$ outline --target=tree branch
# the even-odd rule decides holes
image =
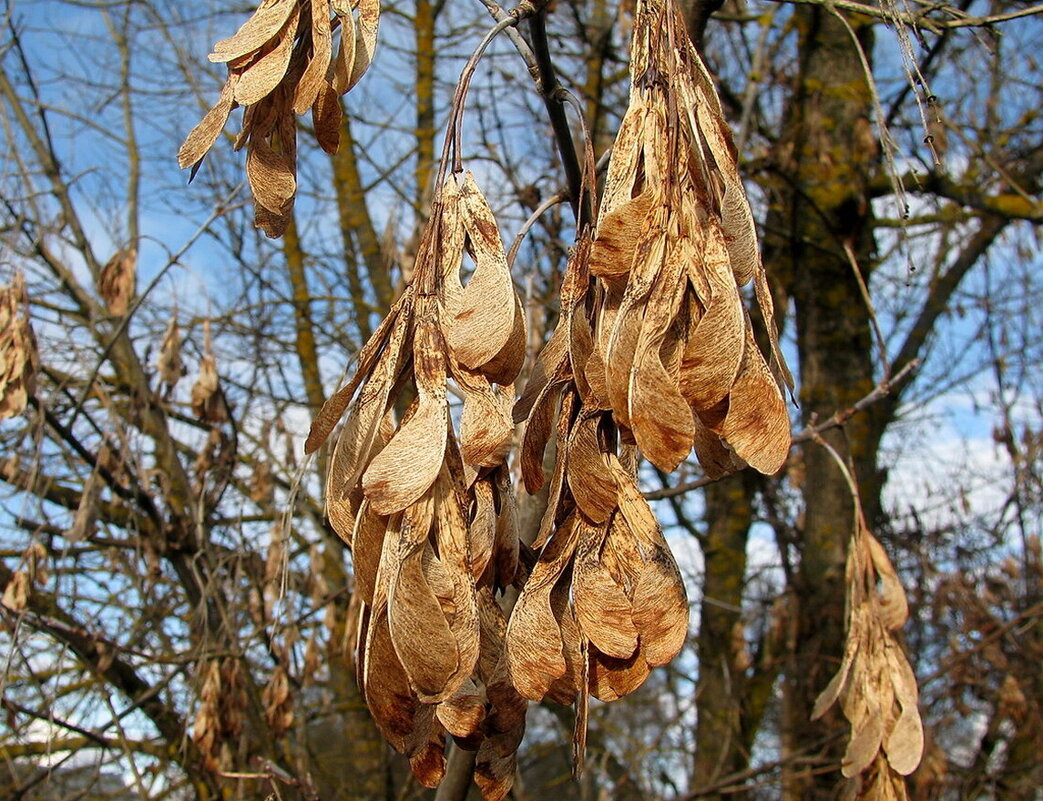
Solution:
[[[849,0],[776,0],[779,2],[835,8],[919,29],[924,29],[937,33],[950,29],[970,27],[984,27],[1036,15],[1043,14],[1043,5],[1036,5],[1001,14],[982,16],[969,15],[946,3],[936,3],[928,5],[921,12],[915,13],[894,12],[870,5]],[[951,19],[939,19],[928,16],[934,10],[950,15]]]
[[[564,109],[563,95],[565,91],[558,80],[550,55],[546,26],[546,10],[542,9],[529,20],[534,52],[539,72],[538,88],[547,109],[565,174],[572,207],[579,225],[591,218],[590,208],[581,209],[579,203],[582,196],[582,170],[570,127]]]
[[[106,644],[104,640],[93,635],[71,614],[61,607],[53,595],[35,590],[30,594],[27,611],[32,617],[33,627],[49,634],[69,647],[84,665],[128,698],[155,726],[158,732],[169,745],[182,745],[181,763],[190,773],[195,770],[198,759],[193,742],[185,736],[186,727],[180,716],[158,698],[158,689],[147,682],[129,664],[113,653],[112,646]],[[12,580],[13,572],[6,565],[0,564],[0,584],[5,586]],[[1,606],[9,614],[15,614],[14,610]]]

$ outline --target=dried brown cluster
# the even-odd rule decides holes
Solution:
[[[522,476],[529,492],[536,492],[543,483],[543,457],[557,410],[557,449],[546,514],[534,547],[543,549],[512,614],[507,635],[508,664],[512,681],[525,698],[569,704],[578,701],[577,743],[583,743],[587,693],[605,701],[616,700],[642,685],[652,667],[668,663],[681,648],[687,635],[688,605],[681,576],[655,518],[638,489],[633,471],[625,468],[619,454],[618,427],[585,377],[594,354],[596,330],[591,324],[590,287],[589,268],[590,242],[584,237],[570,259],[562,289],[562,314],[559,326],[540,355],[524,393],[515,410],[516,419],[527,421],[522,447]],[[634,449],[624,448],[627,459]]]
[[[365,605],[359,629],[358,672],[366,702],[388,742],[410,758],[414,773],[425,786],[437,786],[443,775],[445,734],[477,753],[475,778],[487,799],[502,799],[513,781],[516,750],[524,729],[525,703],[508,680],[504,655],[506,621],[493,592],[514,582],[518,569],[518,546],[513,495],[504,461],[513,435],[513,385],[525,356],[525,322],[491,210],[469,173],[450,174],[441,185],[418,251],[413,282],[363,349],[352,381],[326,403],[305,446],[310,453],[322,444],[358,389],[332,454],[326,488],[327,513],[336,532],[351,545],[357,592]],[[464,398],[458,434],[450,413],[447,385]],[[460,279],[464,253],[468,253],[475,267],[465,286]]]
[[[543,453],[554,428],[558,441],[549,507],[535,546],[542,549],[508,626],[507,653],[512,680],[526,698],[580,703],[576,742],[582,742],[587,692],[602,700],[614,700],[640,687],[652,667],[669,662],[682,647],[687,633],[688,607],[681,576],[653,514],[636,486],[633,444],[659,468],[670,472],[695,449],[708,474],[718,476],[749,464],[765,473],[779,470],[790,448],[790,425],[781,387],[789,378],[776,347],[771,302],[759,256],[752,214],[737,171],[734,148],[710,79],[689,41],[676,3],[657,0],[637,4],[631,56],[632,98],[614,147],[599,217],[592,237],[583,236],[570,261],[562,289],[562,320],[538,359],[514,418],[527,423],[521,453],[522,476],[530,493],[543,484]],[[774,376],[757,346],[739,288],[753,280],[777,368]]]
[[[631,100],[615,143],[590,258],[590,270],[600,284],[594,353],[586,368],[586,379],[603,409],[610,409],[625,437],[633,439],[652,463],[669,473],[694,449],[708,475],[715,477],[749,465],[766,474],[779,471],[790,447],[790,424],[781,387],[792,383],[778,350],[771,297],[761,264],[751,209],[738,173],[735,149],[710,78],[687,35],[680,10],[674,0],[649,0],[637,4],[631,55]],[[772,371],[759,350],[739,288],[752,281],[772,352]]]
[[[777,352],[772,312],[750,212],[718,101],[672,3],[639,3],[632,56],[633,98],[613,153],[603,207],[595,230],[583,233],[565,271],[559,325],[540,355],[512,416],[513,385],[524,360],[525,327],[492,214],[469,174],[450,175],[440,186],[420,247],[413,282],[360,354],[355,377],[321,410],[306,447],[311,452],[325,440],[348,405],[353,406],[330,459],[326,510],[335,529],[351,545],[359,594],[365,604],[359,639],[360,680],[370,708],[389,742],[410,756],[415,774],[428,786],[442,779],[445,732],[466,748],[478,749],[476,778],[487,798],[501,798],[510,786],[515,751],[523,731],[526,699],[577,703],[576,753],[582,757],[588,696],[613,701],[639,688],[654,667],[671,661],[688,636],[688,605],[680,572],[636,480],[637,445],[655,465],[671,471],[695,448],[709,474],[719,475],[749,464],[768,473],[779,469],[789,449],[789,421],[780,386],[789,377]],[[543,458],[552,433],[558,439],[547,510],[535,543],[536,560],[528,577],[520,570],[510,482],[504,462],[515,424],[524,422],[520,472],[530,494],[544,484]],[[753,280],[774,356],[776,376],[762,357],[738,288]],[[523,587],[508,622],[493,593],[512,582]],[[458,435],[449,412],[447,385],[464,399]],[[465,287],[459,278],[463,251],[473,257],[476,269]]]
[[[916,678],[896,637],[908,616],[907,601],[897,575],[883,548],[869,530],[860,512],[850,544],[846,572],[848,589],[847,636],[841,667],[816,702],[813,718],[821,717],[837,700],[853,730],[842,762],[842,774],[853,780],[852,797],[869,801],[904,801],[907,797],[903,777],[912,773],[919,765],[924,749],[924,733],[918,707],[918,692]]]
[[[0,287],[0,420],[18,415],[24,410],[35,389],[35,378],[38,362],[35,339],[29,322],[28,299],[22,274],[16,274],[11,284]]]
[[[282,235],[288,225],[296,193],[296,115],[312,112],[314,130],[320,146],[330,154],[337,151],[342,110],[339,97],[351,89],[368,69],[375,49],[379,14],[378,0],[264,0],[233,37],[218,42],[209,57],[212,62],[227,63],[229,74],[218,101],[190,133],[178,153],[179,166],[196,168],[215,142],[234,107],[246,107],[242,129],[235,142],[235,149],[247,148],[246,170],[255,201],[255,224],[273,238]],[[340,28],[339,46],[334,54],[334,32]]]
[[[121,316],[127,313],[134,295],[136,284],[137,249],[131,245],[118,250],[102,268],[98,281],[98,289],[109,311],[114,315]]]
[[[233,745],[242,732],[244,712],[247,702],[241,674],[242,669],[239,660],[229,657],[222,659],[214,659],[205,663],[203,681],[199,696],[200,702],[193,725],[193,737],[208,768],[215,771],[230,765]]]

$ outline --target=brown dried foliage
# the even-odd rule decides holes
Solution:
[[[905,800],[906,796],[904,777],[912,773],[919,765],[924,749],[924,732],[918,706],[918,690],[915,676],[896,635],[908,618],[907,600],[896,573],[883,548],[869,530],[859,509],[849,549],[846,572],[848,591],[846,644],[841,667],[816,701],[813,718],[818,719],[838,700],[852,730],[842,762],[842,774],[852,780],[849,796],[867,801]]]
[[[246,171],[255,202],[255,224],[271,237],[281,237],[290,221],[297,187],[296,176],[297,146],[295,116],[311,110],[316,138],[325,152],[334,153],[338,147],[342,110],[339,98],[356,84],[370,66],[375,48],[380,9],[378,0],[265,0],[233,36],[217,43],[209,57],[212,62],[227,63],[229,74],[217,102],[189,134],[178,153],[179,166],[193,169],[193,174],[222,131],[233,108],[245,106],[242,128],[233,149],[247,148]],[[333,42],[336,29],[341,33],[335,53]]]
[[[275,737],[282,737],[291,727],[294,720],[293,699],[289,684],[288,674],[282,665],[277,665],[263,691],[261,700],[264,710],[265,721]]]
[[[191,401],[193,412],[199,420],[211,423],[222,423],[227,417],[223,395],[220,385],[215,354],[214,356],[208,320],[204,324],[204,353],[199,366],[199,373],[191,391]]]
[[[247,698],[243,683],[241,663],[235,658],[227,657],[223,659],[214,659],[205,663],[202,688],[199,695],[200,703],[193,725],[193,737],[209,770],[216,771],[228,768],[232,750],[242,732]]]
[[[590,256],[590,272],[599,279],[600,294],[595,322],[595,354],[586,367],[586,381],[594,390],[598,407],[611,411],[625,439],[635,441],[649,460],[665,472],[673,471],[693,448],[709,475],[718,476],[747,464],[766,474],[779,471],[790,448],[790,424],[781,387],[793,384],[778,348],[771,296],[760,259],[752,213],[738,173],[734,144],[709,75],[687,36],[679,7],[673,0],[637,3],[630,65],[632,80],[630,103],[616,139]],[[739,289],[752,280],[771,351],[771,369],[760,352]]]
[[[608,702],[632,692],[678,653],[687,636],[689,611],[682,578],[656,519],[636,484],[636,444],[655,465],[671,471],[695,448],[708,473],[717,476],[749,464],[766,473],[778,470],[790,446],[789,421],[780,386],[791,380],[778,352],[771,306],[750,209],[737,172],[734,150],[708,75],[688,41],[676,4],[639,3],[632,54],[632,102],[613,152],[603,206],[595,229],[584,231],[565,271],[559,325],[539,356],[512,415],[513,386],[525,354],[525,324],[491,211],[468,173],[450,174],[437,189],[429,223],[421,239],[412,283],[361,351],[353,379],[327,402],[313,424],[305,450],[317,450],[351,406],[330,459],[325,496],[330,523],[352,549],[357,593],[363,606],[358,627],[357,667],[366,702],[389,743],[408,756],[418,780],[431,787],[443,778],[445,735],[478,752],[474,777],[486,798],[502,798],[509,790],[528,699],[578,704],[575,751],[581,767],[589,695]],[[547,510],[534,546],[539,551],[508,622],[494,592],[522,579],[512,491],[505,461],[515,424],[525,421],[519,465],[526,489],[533,494],[544,484],[543,456],[552,435],[558,441]],[[761,354],[738,289],[753,280],[773,357],[774,374]],[[446,389],[451,382],[464,400],[458,432],[450,417]],[[464,252],[475,262],[467,285],[460,280]]]
[[[582,236],[565,273],[560,324],[539,357],[514,416],[526,424],[521,456],[522,476],[529,493],[542,487],[544,450],[553,432],[559,439],[548,509],[535,545],[542,549],[508,626],[507,651],[511,679],[526,698],[579,704],[576,741],[580,759],[587,694],[609,702],[638,689],[653,667],[672,660],[687,636],[688,606],[681,576],[655,519],[624,462],[633,462],[633,443],[659,468],[672,472],[694,447],[708,474],[718,476],[749,464],[767,474],[779,470],[790,447],[790,426],[781,387],[790,380],[777,348],[771,302],[759,256],[752,215],[737,171],[734,148],[710,79],[691,45],[675,2],[638,3],[631,53],[632,98],[613,149],[602,206],[592,236]],[[738,288],[753,280],[773,355],[774,375],[759,350]]]
[[[351,409],[332,452],[326,486],[327,514],[336,532],[352,547],[357,592],[364,604],[358,629],[358,674],[367,705],[388,742],[410,758],[414,774],[424,786],[437,786],[445,772],[444,747],[447,734],[467,749],[477,749],[476,777],[487,799],[504,798],[513,781],[515,752],[524,728],[525,703],[507,680],[504,653],[506,620],[493,592],[514,582],[518,569],[518,546],[513,495],[504,461],[514,430],[510,412],[514,381],[524,361],[525,324],[491,209],[469,173],[450,174],[439,188],[417,257],[412,283],[362,350],[352,380],[329,400],[315,420],[305,449],[312,452],[324,442],[349,404]],[[453,425],[446,395],[450,381],[465,399],[458,433]],[[466,286],[460,279],[465,251],[476,266]]]
[[[181,338],[176,313],[171,318],[166,329],[156,361],[156,368],[167,395],[170,393],[185,373],[185,368],[181,355]]]
[[[38,362],[35,338],[29,322],[28,299],[22,274],[16,274],[11,284],[0,287],[0,420],[21,414],[35,391],[35,378]]]
[[[618,453],[618,427],[612,414],[599,407],[596,391],[586,379],[593,356],[594,312],[589,305],[591,243],[584,237],[570,260],[562,288],[562,314],[559,326],[538,359],[524,394],[514,409],[517,420],[527,419],[521,458],[523,480],[531,493],[543,484],[542,462],[556,410],[558,444],[548,507],[535,546],[542,549],[510,620],[507,643],[508,664],[512,681],[526,698],[569,704],[577,700],[583,709],[587,692],[604,701],[618,699],[641,686],[653,666],[665,664],[681,649],[687,633],[688,607],[681,576],[651,510],[638,489],[633,472],[624,468]]]
[[[98,290],[111,314],[120,316],[125,315],[129,309],[135,292],[136,283],[137,251],[135,247],[129,246],[118,250],[103,267],[99,276]]]

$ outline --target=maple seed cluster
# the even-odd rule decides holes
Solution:
[[[524,319],[492,212],[470,173],[448,174],[439,189],[418,252],[412,283],[361,352],[353,380],[327,402],[314,422],[305,450],[312,452],[325,440],[357,391],[330,460],[326,489],[326,512],[335,530],[351,546],[357,592],[364,605],[358,630],[357,673],[369,709],[389,744],[409,756],[415,776],[427,787],[437,786],[444,775],[446,734],[476,753],[475,779],[487,799],[504,798],[513,780],[517,747],[524,731],[526,704],[507,676],[504,641],[507,622],[494,593],[515,581],[519,566],[519,544],[514,499],[505,462],[513,434],[513,382],[524,364],[526,335]],[[451,380],[465,398],[458,434],[449,412],[446,383]],[[465,251],[475,264],[466,287],[460,279]],[[396,422],[395,407],[402,402],[404,387],[414,396]]]
[[[110,313],[117,316],[125,316],[130,309],[136,285],[137,251],[132,245],[118,249],[101,270],[98,277],[98,290]]]
[[[670,473],[694,449],[707,474],[714,478],[748,465],[769,474],[779,471],[790,448],[790,422],[780,387],[793,384],[779,352],[771,296],[760,260],[753,217],[738,171],[734,146],[708,72],[690,41],[676,2],[638,2],[632,47],[630,102],[614,146],[590,257],[590,272],[600,280],[601,296],[596,324],[598,345],[586,370],[588,383],[653,464]],[[753,281],[775,368],[770,371],[759,349],[738,288]]]
[[[28,299],[22,275],[17,272],[11,284],[0,287],[0,420],[21,414],[34,394],[38,359],[35,339],[29,322]]]
[[[343,112],[339,98],[356,84],[369,67],[375,50],[380,9],[378,0],[263,0],[251,18],[231,37],[217,43],[209,57],[212,62],[228,64],[228,77],[218,100],[186,138],[178,154],[179,166],[192,168],[193,175],[223,129],[232,110],[241,105],[246,109],[234,149],[247,148],[246,171],[255,202],[255,224],[271,237],[282,236],[290,221],[297,189],[296,174],[297,150],[295,116],[311,111],[315,135],[321,147],[330,154],[337,152]],[[336,54],[333,47],[334,32],[339,28],[340,36]]]
[[[846,574],[848,588],[847,635],[842,663],[832,680],[816,701],[812,716],[819,719],[837,700],[852,729],[841,767],[843,775],[853,780],[858,798],[886,801],[906,799],[904,776],[911,774],[919,765],[924,749],[923,727],[918,708],[918,692],[915,675],[895,635],[908,618],[908,605],[897,575],[884,549],[870,531],[860,509],[856,511],[856,526],[849,545]]]

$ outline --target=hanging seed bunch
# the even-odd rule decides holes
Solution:
[[[242,128],[233,149],[247,148],[246,170],[255,201],[255,224],[271,237],[280,237],[288,225],[296,193],[296,116],[311,111],[318,144],[328,153],[337,152],[342,111],[339,98],[357,83],[370,65],[375,48],[379,16],[379,0],[264,0],[233,37],[218,42],[209,57],[212,62],[227,63],[229,74],[217,102],[187,137],[178,154],[179,166],[195,171],[222,131],[233,108],[245,106]],[[341,32],[335,54],[333,42],[337,28]]]
[[[131,245],[119,249],[102,268],[98,281],[98,290],[111,314],[119,316],[126,315],[134,296],[136,281],[137,249]]]
[[[909,617],[907,602],[898,577],[884,549],[868,528],[860,509],[849,548],[846,570],[847,592],[847,635],[841,667],[816,701],[812,717],[817,720],[838,700],[852,730],[842,763],[842,774],[853,780],[851,797],[870,801],[904,801],[906,794],[903,777],[912,773],[919,765],[924,749],[924,734],[918,707],[918,691],[915,676],[895,636]]]
[[[709,476],[716,477],[748,465],[767,474],[780,469],[790,447],[790,423],[780,386],[792,383],[778,350],[771,297],[760,261],[752,213],[738,173],[734,146],[710,77],[689,39],[676,0],[640,0],[636,7],[630,66],[632,81],[630,102],[614,145],[591,253],[590,269],[603,287],[595,347],[585,375],[604,409],[610,409],[625,438],[634,440],[648,459],[663,471],[672,472],[693,448]],[[752,281],[770,343],[774,375],[758,348],[739,288]]]
[[[612,154],[603,202],[593,236],[582,235],[565,272],[560,323],[539,357],[514,416],[527,422],[521,453],[522,478],[530,494],[542,487],[544,451],[554,429],[558,442],[547,512],[534,547],[542,549],[507,626],[507,653],[510,678],[525,698],[578,704],[575,747],[581,767],[588,693],[607,702],[638,689],[655,666],[666,664],[678,653],[687,635],[688,605],[681,576],[656,520],[637,486],[635,444],[659,468],[672,472],[694,447],[708,474],[718,476],[749,464],[767,473],[779,470],[790,446],[790,426],[780,386],[788,377],[775,341],[771,302],[759,257],[752,214],[737,172],[734,148],[709,77],[689,41],[677,5],[656,0],[637,4],[631,63],[632,97]],[[772,346],[778,381],[760,353],[739,290],[753,280]]]
[[[193,724],[193,737],[209,770],[217,771],[229,765],[232,745],[242,734],[244,713],[247,703],[240,662],[234,658],[228,657],[221,660],[213,659],[203,664],[205,673],[200,693],[200,703]]]
[[[652,511],[638,489],[634,473],[633,448],[625,448],[628,470],[618,454],[618,431],[611,413],[604,410],[593,387],[586,380],[595,335],[590,318],[595,317],[589,270],[590,238],[583,235],[569,262],[562,288],[562,309],[559,325],[538,358],[524,393],[515,408],[515,419],[527,421],[521,456],[522,479],[531,494],[544,484],[543,457],[553,427],[557,431],[557,448],[547,511],[534,547],[542,550],[513,611],[507,630],[507,662],[511,680],[525,698],[578,705],[575,746],[578,770],[582,769],[588,693],[603,701],[615,700],[639,688],[653,667],[668,663],[679,651],[687,636],[688,606],[681,576]]]
[[[35,390],[35,378],[38,362],[35,338],[30,325],[28,310],[28,297],[22,275],[18,272],[11,284],[0,287],[0,420],[21,414]]]
[[[365,605],[359,626],[358,673],[367,704],[388,742],[409,757],[415,774],[425,786],[437,786],[443,775],[446,732],[464,748],[477,749],[476,779],[486,798],[501,799],[511,787],[516,750],[524,729],[525,703],[508,680],[503,652],[506,621],[493,592],[513,582],[518,571],[518,545],[513,494],[504,460],[513,436],[513,384],[525,359],[525,324],[492,212],[470,173],[449,174],[440,185],[419,249],[412,283],[361,351],[352,381],[329,400],[314,422],[305,450],[318,449],[350,403],[351,409],[332,453],[326,487],[327,514],[335,530],[351,546],[357,591]],[[446,394],[450,382],[464,399],[458,434]],[[465,286],[460,276],[465,252],[475,267]]]

